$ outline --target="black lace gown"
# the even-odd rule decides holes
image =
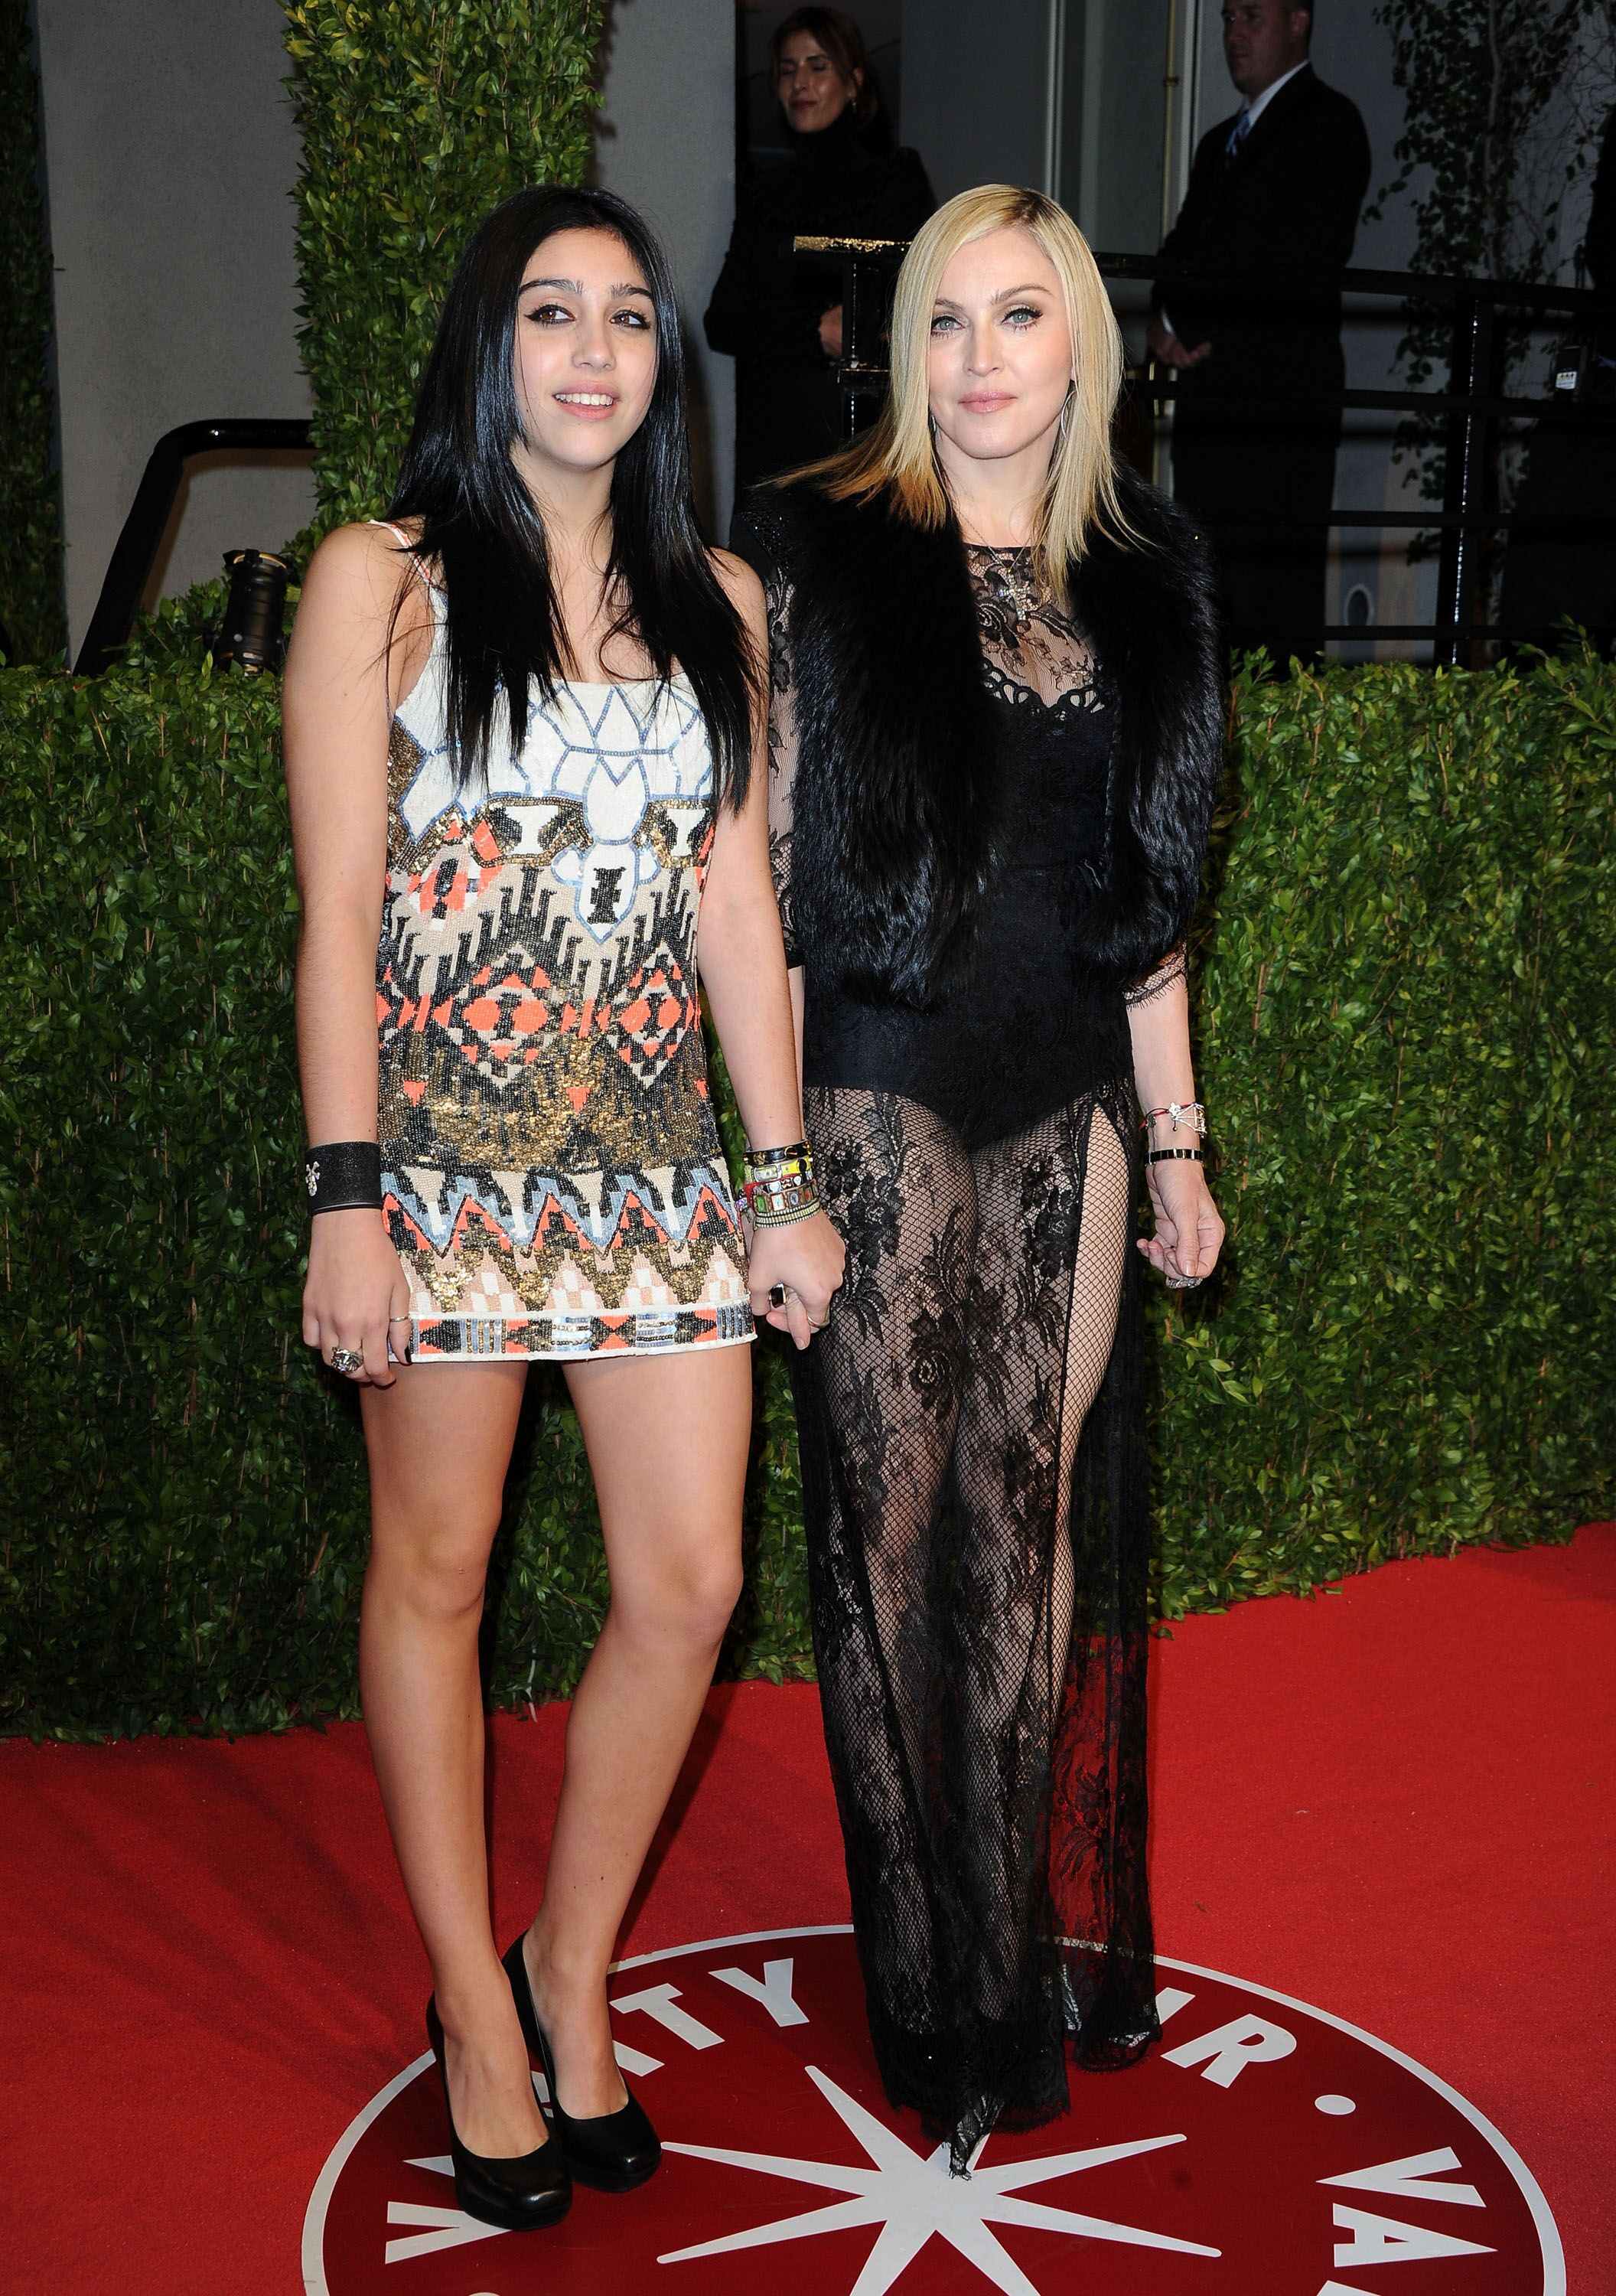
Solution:
[[[856,1004],[817,979],[813,950],[795,945],[790,885],[793,731],[790,584],[771,580],[771,838],[790,961],[805,968],[804,1111],[828,1210],[847,1242],[847,1270],[828,1327],[795,1365],[817,1664],[874,2046],[889,2095],[951,2138],[959,2169],[993,2125],[1025,2126],[1065,2109],[1067,2050],[1090,2069],[1130,2063],[1156,2034],[1146,1862],[1145,1704],[1147,1501],[1143,1437],[1139,1256],[1130,1242],[1140,1174],[1125,993],[1086,971],[1076,931],[1102,843],[1112,705],[1104,673],[1069,620],[1032,597],[1028,555],[973,551],[970,566],[1008,802],[995,881],[967,980],[926,1013]],[[1131,996],[1148,996],[1183,970],[1177,955]]]

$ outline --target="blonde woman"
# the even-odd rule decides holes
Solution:
[[[1178,1286],[1200,1283],[1217,1263],[1223,1226],[1207,1188],[1189,1041],[1184,950],[1221,761],[1221,712],[1206,562],[1173,508],[1114,458],[1109,439],[1122,348],[1092,256],[1064,211],[1040,194],[994,185],[957,196],[919,230],[897,282],[890,407],[865,440],[754,500],[736,538],[765,578],[773,659],[771,834],[803,1046],[805,1117],[825,1201],[847,1245],[846,1284],[797,1373],[816,1648],[874,2045],[890,2095],[949,2136],[960,2171],[993,2125],[1027,2125],[1065,2108],[1067,2039],[1080,2065],[1130,2063],[1155,2035],[1145,1847],[1146,1491],[1139,1296],[1146,1262]],[[1154,1233],[1133,1242],[1140,1177],[1148,1178]]]

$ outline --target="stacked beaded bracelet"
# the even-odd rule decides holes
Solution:
[[[1171,1103],[1147,1111],[1141,1119],[1141,1131],[1147,1131],[1151,1123],[1157,1118],[1170,1118],[1175,1136],[1181,1126],[1189,1128],[1204,1138],[1208,1130],[1205,1105],[1196,1100],[1188,1103]]]
[[[804,1140],[785,1147],[746,1152],[746,1179],[740,1191],[754,1221],[760,1226],[792,1224],[812,1216],[820,1208],[811,1149]]]
[[[382,1205],[380,1146],[374,1140],[325,1144],[307,1150],[304,1175],[311,1215],[348,1208],[380,1209]]]

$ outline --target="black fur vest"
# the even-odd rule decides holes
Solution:
[[[1000,807],[993,724],[964,549],[956,526],[927,532],[894,515],[881,498],[840,504],[806,483],[759,489],[738,515],[733,543],[766,580],[790,584],[786,643],[799,749],[793,801],[791,906],[809,972],[865,999],[921,1005],[969,952],[972,921],[992,882]],[[1122,982],[1146,974],[1186,931],[1196,903],[1208,828],[1221,773],[1225,714],[1208,565],[1202,545],[1171,503],[1126,469],[1118,472],[1119,497],[1138,544],[1097,533],[1073,579],[1073,612],[1114,696],[1106,841],[1084,925],[1095,971]]]

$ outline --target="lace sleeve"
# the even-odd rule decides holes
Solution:
[[[769,827],[771,865],[783,927],[788,968],[799,966],[804,960],[795,927],[791,894],[791,859],[794,784],[798,755],[789,641],[790,586],[782,574],[767,584],[771,693],[769,724],[770,789]]]
[[[1131,1010],[1153,1001],[1177,982],[1188,978],[1186,946],[1181,942],[1175,946],[1152,972],[1130,986],[1124,994],[1128,1008]]]
[[[763,582],[769,636],[770,709],[769,714],[769,829],[771,865],[782,922],[788,968],[801,966],[804,955],[796,933],[791,895],[791,858],[794,782],[798,760],[790,629],[793,597],[786,521],[762,488],[738,509],[730,537],[731,546],[752,565]]]

